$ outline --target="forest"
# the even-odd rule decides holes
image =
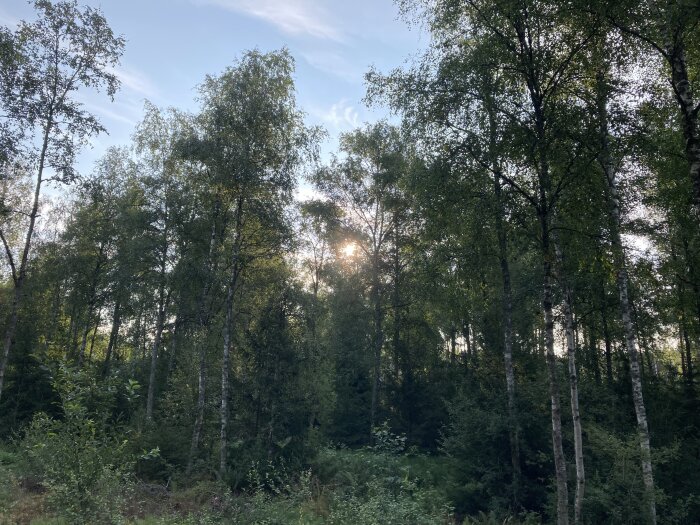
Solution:
[[[106,128],[84,101],[84,92],[96,92],[107,102],[120,88],[117,67],[129,38],[115,33],[101,10],[69,0],[32,0],[35,18],[0,28],[0,333],[0,524],[458,524],[473,525],[700,524],[700,3],[688,0],[396,0],[400,20],[429,34],[425,48],[391,71],[366,66],[364,103],[392,115],[342,134],[334,154],[321,153],[328,131],[308,123],[295,89],[295,58],[287,48],[238,50],[230,64],[200,80],[196,112],[147,102],[129,143],[106,149],[90,173],[77,169],[76,158]]]

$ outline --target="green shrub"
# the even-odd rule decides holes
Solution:
[[[363,491],[338,491],[333,496],[326,523],[334,525],[352,525],[360,523],[368,525],[401,525],[405,524],[430,525],[447,523],[452,510],[445,504],[441,505],[435,500],[436,494],[430,490],[422,489],[417,482],[404,477],[394,481],[373,477],[367,483]]]
[[[23,444],[30,472],[38,474],[48,492],[48,499],[53,508],[72,522],[83,523],[87,519],[100,523],[110,523],[118,521],[119,509],[130,483],[134,460],[124,455],[126,441],[121,442],[105,433],[101,427],[79,411],[67,413],[64,420],[58,421],[41,414],[35,416],[26,434]]]
[[[421,524],[446,523],[452,511],[444,495],[444,490],[435,483],[436,473],[444,468],[438,460],[422,456],[395,455],[395,447],[393,453],[379,452],[375,449],[350,450],[346,449],[322,449],[314,463],[314,471],[323,485],[329,488],[325,495],[328,500],[328,510],[327,523],[337,524],[376,523],[397,524],[410,523]]]
[[[120,510],[131,488],[133,471],[137,456],[129,450],[129,440],[113,425],[109,425],[105,416],[100,416],[106,406],[112,406],[118,390],[111,382],[97,392],[94,383],[87,374],[62,367],[56,381],[56,388],[61,394],[63,414],[62,419],[54,419],[43,413],[37,413],[26,431],[20,447],[23,453],[25,475],[36,476],[47,490],[47,500],[57,513],[72,523],[113,523],[121,521]],[[126,384],[127,394],[134,393],[134,383]]]

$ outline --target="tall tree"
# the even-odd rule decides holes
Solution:
[[[179,224],[185,224],[188,220],[183,197],[186,187],[183,178],[187,172],[185,164],[177,149],[178,142],[192,132],[192,125],[184,115],[174,110],[163,112],[148,102],[145,107],[146,114],[135,135],[136,148],[142,166],[148,175],[143,177],[146,187],[149,240],[144,256],[148,258],[149,276],[156,283],[155,312],[155,334],[151,345],[150,366],[146,407],[146,421],[152,421],[156,384],[157,362],[174,290],[174,270],[177,266],[180,254],[177,250],[184,245],[177,237]]]
[[[12,37],[19,60],[12,62],[10,74],[5,70],[7,62],[3,61],[3,78],[6,82],[0,92],[0,103],[8,124],[16,129],[24,139],[18,147],[21,162],[36,173],[36,182],[23,245],[15,255],[5,242],[6,253],[12,272],[14,296],[4,337],[2,360],[0,364],[0,393],[1,397],[6,368],[17,325],[30,258],[31,247],[39,208],[42,185],[46,180],[67,183],[75,178],[73,163],[76,153],[88,137],[104,130],[96,117],[84,109],[76,97],[77,91],[83,87],[98,89],[104,88],[111,98],[120,84],[112,68],[117,65],[124,46],[123,38],[115,36],[100,11],[89,7],[78,8],[76,1],[54,2],[47,0],[36,0],[34,5],[39,17],[33,22],[21,22]]]
[[[230,387],[229,372],[231,350],[234,343],[236,314],[234,300],[241,276],[251,257],[260,256],[261,251],[249,250],[248,245],[261,243],[253,233],[259,224],[276,226],[268,245],[278,245],[284,233],[284,210],[291,200],[294,177],[306,152],[312,150],[314,133],[305,127],[296,105],[292,77],[294,62],[287,50],[265,54],[255,51],[247,53],[233,66],[217,77],[208,77],[203,86],[202,138],[199,147],[201,156],[199,160],[211,171],[215,183],[221,187],[223,209],[228,227],[227,257],[225,263],[229,273],[226,283],[225,318],[223,333],[220,420],[220,452],[219,471],[223,475],[227,468]]]
[[[568,487],[562,433],[560,392],[554,344],[554,318],[552,222],[558,204],[580,165],[590,160],[580,154],[583,142],[574,134],[569,132],[569,124],[580,110],[572,100],[573,86],[585,51],[597,29],[593,26],[585,31],[571,21],[572,13],[568,6],[545,2],[439,2],[403,2],[406,11],[424,5],[441,60],[436,71],[427,65],[406,76],[399,75],[398,85],[405,87],[400,96],[422,97],[432,89],[435,99],[450,102],[456,98],[472,105],[452,114],[441,112],[446,107],[437,105],[437,116],[419,112],[426,106],[408,107],[410,103],[398,104],[414,119],[426,118],[448,126],[457,137],[468,137],[472,130],[461,124],[470,117],[468,112],[488,97],[469,72],[497,69],[502,74],[497,88],[503,96],[490,98],[499,102],[495,109],[504,121],[511,136],[510,170],[500,173],[501,181],[529,205],[538,224],[538,242],[541,261],[544,337],[551,403],[552,439],[557,491],[557,520],[561,525],[569,522]],[[407,81],[417,81],[417,87],[411,88]]]
[[[664,75],[667,79],[680,115],[678,124],[685,141],[685,154],[692,188],[691,199],[696,217],[700,217],[700,102],[697,98],[697,79],[693,72],[700,63],[695,44],[700,34],[700,6],[692,0],[664,1],[642,1],[633,0],[629,2],[605,2],[601,10],[612,26],[623,33],[636,39],[638,44],[657,53],[665,63]]]
[[[386,262],[395,223],[394,217],[396,210],[392,208],[392,189],[406,169],[408,150],[397,129],[383,123],[343,135],[340,148],[347,156],[343,159],[336,159],[329,168],[320,170],[316,176],[317,186],[325,195],[345,210],[345,226],[349,235],[348,242],[356,244],[368,262],[369,270],[369,298],[373,314],[373,330],[371,346],[373,375],[370,406],[370,426],[368,433],[375,427],[380,395],[382,366],[382,350],[385,338],[384,325],[385,316],[383,303]]]

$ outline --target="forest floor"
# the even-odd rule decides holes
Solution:
[[[446,464],[444,457],[385,453],[372,450],[322,449],[307,468],[295,473],[271,466],[253,468],[248,477],[247,488],[233,492],[214,479],[193,478],[179,485],[145,482],[132,476],[128,482],[96,484],[88,493],[74,483],[75,475],[68,475],[65,480],[46,481],[24,471],[20,455],[10,449],[0,447],[0,524],[53,525],[79,523],[123,523],[143,525],[168,524],[339,524],[367,525],[454,524],[458,522],[448,502],[444,485]],[[487,515],[474,520],[469,519],[463,523],[497,523]]]

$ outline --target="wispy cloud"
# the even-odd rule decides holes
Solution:
[[[194,0],[195,3],[213,5],[250,16],[261,19],[273,25],[285,33],[292,35],[304,35],[326,40],[330,40],[340,42],[344,41],[344,34],[331,20],[326,10],[317,2],[312,2],[308,0]]]
[[[111,109],[102,105],[99,105],[86,103],[85,105],[88,110],[101,114],[103,116],[113,120],[114,121],[121,122],[129,126],[133,127],[137,124],[137,120],[131,118],[120,112]]]
[[[148,77],[144,74],[127,66],[121,65],[117,68],[108,68],[109,72],[117,76],[121,83],[123,88],[126,88],[146,98],[157,98],[159,94],[157,89]]]
[[[355,128],[360,125],[360,117],[358,112],[345,98],[331,105],[327,110],[311,109],[309,113],[316,117],[326,125],[331,127],[333,131],[340,132]]]
[[[88,111],[99,116],[111,120],[113,123],[118,122],[126,125],[131,128],[135,126],[141,113],[141,108],[140,104],[118,96],[113,103],[107,103],[101,97],[97,97],[92,93],[80,91],[75,96],[77,101]],[[108,130],[113,127],[103,122]]]
[[[341,78],[349,82],[356,83],[361,83],[363,79],[363,69],[354,64],[350,63],[345,57],[333,51],[325,50],[301,51],[301,56],[313,67],[319,70]]]

